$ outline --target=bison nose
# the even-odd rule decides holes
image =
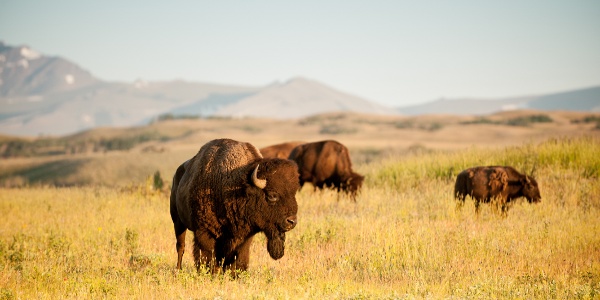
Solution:
[[[292,229],[296,226],[297,222],[297,217],[295,216],[291,216],[286,219],[287,223],[288,230]]]

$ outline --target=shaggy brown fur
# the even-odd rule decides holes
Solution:
[[[261,154],[266,158],[278,158],[287,159],[292,149],[299,145],[304,144],[304,142],[286,142],[265,147],[260,149]]]
[[[297,204],[295,195],[299,187],[297,165],[292,161],[281,159],[265,159],[253,145],[228,139],[218,139],[205,144],[194,157],[180,165],[174,176],[170,200],[170,210],[177,240],[176,247],[178,255],[177,268],[181,270],[181,262],[185,247],[185,234],[188,229],[194,233],[194,260],[198,271],[203,264],[213,273],[226,270],[247,270],[249,262],[249,251],[253,236],[263,231],[267,238],[267,251],[273,259],[280,259],[284,254],[285,233],[295,227],[297,220]]]
[[[345,146],[336,141],[330,140],[303,144],[298,146],[293,149],[289,156],[289,160],[294,160],[298,165],[300,175],[299,180],[301,187],[306,182],[311,182],[315,188],[323,189],[325,187],[335,187],[338,192],[342,190],[350,195],[355,202],[356,196],[363,183],[364,177],[361,175],[352,171],[352,166],[348,150]]]
[[[454,194],[458,207],[462,207],[468,194],[474,200],[476,212],[479,213],[480,203],[488,203],[495,199],[501,210],[502,215],[506,215],[511,201],[520,197],[525,197],[529,203],[541,201],[540,192],[536,180],[529,176],[520,173],[510,166],[480,166],[467,169],[458,174],[455,184]]]

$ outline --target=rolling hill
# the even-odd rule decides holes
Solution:
[[[20,186],[29,184],[126,186],[132,183],[140,183],[157,170],[168,179],[179,164],[194,155],[203,144],[213,139],[226,137],[251,143],[259,148],[286,141],[315,141],[329,139],[338,140],[349,148],[353,162],[358,166],[390,157],[432,151],[463,151],[472,147],[503,147],[528,143],[539,143],[550,139],[586,137],[600,139],[600,113],[587,113],[558,111],[548,112],[519,110],[483,116],[430,115],[426,116],[369,115],[352,113],[331,113],[290,120],[258,118],[254,119],[231,118],[181,119],[160,121],[144,126],[121,128],[98,128],[67,136],[27,138],[10,136],[0,136],[0,186]]]

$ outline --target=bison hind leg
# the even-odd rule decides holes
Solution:
[[[182,258],[185,251],[185,244],[186,230],[188,229],[184,229],[183,232],[182,232],[178,234],[177,231],[177,227],[176,230],[176,237],[177,241],[176,244],[176,248],[178,256],[177,265],[177,269],[181,270],[182,266]]]
[[[174,218],[174,228],[176,239],[176,249],[178,256],[177,265],[177,269],[181,269],[182,262],[182,258],[185,251],[185,240],[187,228],[178,218]]]

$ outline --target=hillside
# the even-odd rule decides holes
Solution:
[[[45,137],[35,138],[23,138],[7,136],[0,138],[0,185],[48,184],[67,185],[98,184],[112,186],[121,186],[142,182],[157,170],[168,181],[178,165],[195,154],[201,146],[209,140],[225,137],[250,142],[259,148],[286,141],[315,141],[334,138],[348,146],[355,164],[360,165],[389,157],[429,151],[460,151],[472,147],[498,148],[526,143],[538,143],[552,138],[589,136],[600,139],[600,114],[568,112],[513,111],[479,117],[469,116],[436,115],[412,117],[344,113],[317,115],[296,120],[260,119],[233,119],[221,118],[168,120],[132,128],[101,128],[58,138]]]

